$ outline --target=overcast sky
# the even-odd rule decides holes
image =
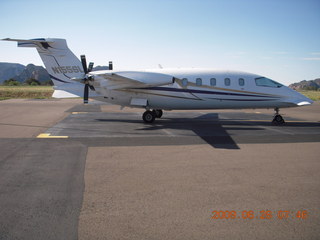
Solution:
[[[133,69],[156,68],[160,63],[164,68],[181,67],[189,67],[238,70],[261,74],[283,83],[288,84],[306,79],[308,80],[320,77],[320,0],[132,0],[93,0],[89,1],[71,0],[57,0],[53,1],[41,0],[0,0],[0,38],[20,38],[25,39],[45,37],[62,38],[67,39],[69,47],[77,55],[86,54],[88,61],[93,61],[97,65],[107,65],[109,60],[113,60],[115,68],[124,69]],[[14,42],[0,42],[0,62],[12,62],[24,64],[33,63],[37,65],[43,65],[35,49],[23,48],[17,48]]]

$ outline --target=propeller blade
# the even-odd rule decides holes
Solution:
[[[86,59],[85,55],[81,55],[80,58],[81,56],[81,61],[83,68],[85,74],[89,73],[88,72],[87,66]]]
[[[87,65],[86,59],[85,55],[82,55],[80,56],[82,65],[85,75],[83,79],[81,80],[85,83],[84,90],[83,98],[84,104],[86,104],[88,103],[89,93],[89,86],[91,90],[95,90],[94,87],[89,84],[89,81],[92,81],[93,79],[88,73],[92,71],[94,63],[92,62],[90,62],[88,68]]]
[[[113,62],[111,61],[109,61],[109,70],[113,70]]]
[[[88,103],[89,89],[89,85],[87,84],[85,84],[84,90],[84,94],[83,101],[84,99],[84,104],[87,104]]]
[[[94,63],[92,62],[89,63],[88,72],[91,72],[93,68]]]

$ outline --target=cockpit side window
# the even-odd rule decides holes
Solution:
[[[267,78],[263,77],[258,77],[260,78],[255,78],[255,81],[257,86],[268,87],[279,88],[283,86],[283,85],[277,82]]]

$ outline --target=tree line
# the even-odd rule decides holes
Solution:
[[[5,80],[2,85],[7,86],[20,86],[24,85],[35,86],[41,86],[39,85],[46,86],[53,86],[53,84],[52,80],[49,80],[41,82],[37,80],[32,78],[28,79],[23,82],[20,82],[16,80],[11,78],[12,79]]]

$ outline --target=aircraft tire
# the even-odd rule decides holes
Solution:
[[[152,113],[154,113],[156,118],[161,118],[163,114],[163,111],[160,109],[156,109],[152,111],[154,112]]]
[[[272,122],[272,123],[278,125],[284,124],[285,122],[283,118],[280,114],[279,114],[275,115],[275,116]]]
[[[145,111],[142,117],[144,122],[147,123],[153,123],[156,117],[154,112],[152,111],[146,110],[148,111]]]

